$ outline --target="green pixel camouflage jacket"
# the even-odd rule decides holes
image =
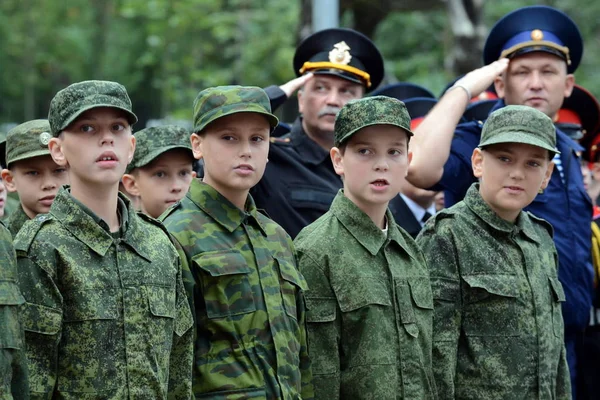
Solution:
[[[551,225],[527,212],[521,212],[515,224],[499,218],[480,196],[478,184],[473,184],[463,201],[431,218],[417,238],[429,265],[435,306],[433,347],[434,371],[440,399],[571,399],[570,380],[563,339],[563,324],[561,305],[565,300],[563,289],[557,277],[558,258],[551,235]]]
[[[299,267],[309,286],[307,294],[309,345],[316,399],[375,399],[380,400],[403,399],[436,399],[436,393],[432,369],[432,331],[433,303],[428,271],[423,256],[412,238],[397,225],[391,212],[387,210],[388,232],[387,236],[340,190],[327,213],[300,232],[295,241]]]
[[[28,378],[25,351],[24,335],[20,319],[20,312],[25,300],[21,294],[18,283],[16,260],[10,232],[0,222],[0,399],[28,399]]]
[[[21,204],[19,202],[18,207],[10,214],[5,222],[8,229],[12,235],[13,238],[15,238],[22,227],[26,222],[30,219],[23,209]]]
[[[24,320],[30,380],[31,397],[43,399],[189,399],[191,395],[191,370],[193,350],[193,322],[182,279],[178,255],[165,230],[158,222],[142,214],[136,214],[125,197],[120,194],[121,231],[111,234],[107,224],[69,194],[68,189],[61,188],[48,214],[42,214],[25,224],[15,239],[21,288],[26,301]]]
[[[187,286],[195,304],[196,334],[194,369],[194,393],[197,398],[225,400],[250,399],[312,399],[312,379],[307,349],[303,292],[306,288],[305,281],[296,268],[292,241],[281,227],[258,212],[250,195],[243,212],[210,186],[194,178],[187,196],[160,217],[180,246],[180,254],[184,268],[188,267],[195,281]]]

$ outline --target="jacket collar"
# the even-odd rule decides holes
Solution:
[[[308,136],[308,135],[304,130],[302,124],[302,118],[298,117],[294,123],[291,129],[290,135],[291,143],[300,155],[302,160],[310,164],[317,165],[322,163],[325,161],[330,160],[329,152],[324,149]]]

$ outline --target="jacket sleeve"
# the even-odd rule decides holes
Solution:
[[[175,330],[173,338],[173,344],[170,356],[169,381],[169,391],[168,398],[172,400],[187,399],[192,398],[192,373],[195,330],[193,314],[190,308],[193,303],[192,298],[186,292],[187,286],[184,281],[184,276],[188,279],[192,279],[192,282],[187,283],[193,287],[193,278],[186,275],[185,271],[189,272],[187,261],[182,249],[174,239],[171,240],[175,243],[179,255],[178,264],[176,307],[176,313]]]
[[[456,372],[457,358],[462,319],[462,303],[456,251],[451,231],[442,229],[437,230],[432,226],[428,226],[416,240],[424,253],[429,269],[434,301],[433,344],[433,371],[439,399],[455,399],[455,394],[454,384]]]
[[[18,254],[19,285],[26,302],[22,317],[25,333],[26,351],[29,373],[30,394],[32,399],[52,399],[57,379],[57,371],[58,351],[62,328],[62,296],[54,280],[55,276],[52,270],[43,268],[28,256]]]
[[[306,296],[307,308],[306,322],[307,320],[309,354],[311,359],[314,391],[314,397],[318,399],[339,399],[341,374],[340,367],[340,355],[339,351],[341,333],[339,316],[336,316],[337,302],[328,278],[322,266],[317,264],[312,258],[300,250],[297,254],[299,269],[306,279],[309,289]]]

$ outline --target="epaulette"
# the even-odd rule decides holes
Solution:
[[[526,211],[527,214],[530,218],[532,222],[536,224],[541,226],[546,229],[552,238],[554,237],[554,229],[552,225],[549,222],[542,218],[540,218],[528,211]]]
[[[270,143],[274,144],[283,145],[291,145],[291,138],[287,137],[270,137]]]
[[[30,220],[26,221],[16,236],[14,240],[14,247],[16,251],[28,252],[31,245],[36,236],[43,225],[53,220],[53,217],[49,214],[41,214]]]

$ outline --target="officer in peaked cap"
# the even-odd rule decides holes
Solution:
[[[515,10],[503,17],[493,26],[485,43],[483,58],[487,65],[469,73],[455,83],[445,94],[416,130],[413,143],[413,157],[408,174],[408,180],[420,187],[431,187],[436,184],[445,190],[446,206],[460,201],[475,178],[472,173],[471,156],[480,139],[482,123],[477,121],[457,125],[471,98],[478,95],[493,83],[500,99],[491,111],[510,105],[523,105],[535,108],[555,120],[565,98],[570,96],[574,85],[574,73],[581,60],[583,49],[582,37],[574,21],[562,11],[546,6],[530,6]],[[555,167],[548,187],[527,207],[528,211],[552,224],[560,266],[558,274],[561,285],[553,294],[563,310],[565,347],[574,389],[577,375],[577,346],[588,323],[593,293],[593,271],[590,258],[592,205],[584,189],[579,156],[584,148],[559,129],[556,134],[559,154],[554,159]]]
[[[402,101],[415,98],[435,98],[435,95],[428,89],[422,86],[408,82],[398,82],[398,83],[387,85],[377,89],[370,94],[373,96],[381,95],[395,98]]]
[[[280,138],[272,137],[268,164],[263,178],[251,192],[259,209],[263,209],[270,217],[281,225],[294,238],[302,229],[327,211],[337,192],[343,186],[340,177],[335,173],[328,153],[333,144],[334,121],[337,113],[348,101],[362,97],[379,85],[384,75],[383,58],[374,43],[364,35],[351,29],[336,28],[319,31],[300,42],[293,59],[293,68],[297,78],[279,87],[273,86],[265,89],[270,98],[274,110],[297,90],[300,115],[291,127],[291,131]]]

